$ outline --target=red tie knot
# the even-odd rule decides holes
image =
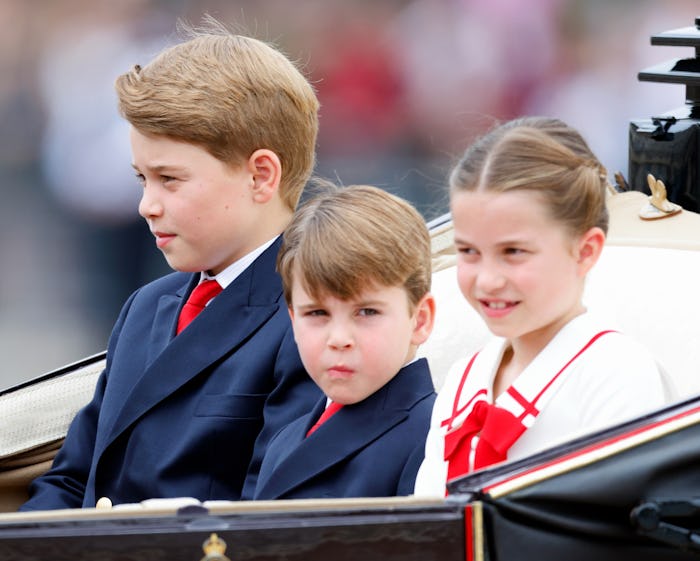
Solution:
[[[221,285],[215,280],[206,280],[199,284],[192,292],[187,303],[190,305],[195,305],[203,308],[212,299],[222,291]]]
[[[220,284],[215,280],[210,279],[202,282],[193,290],[181,311],[178,322],[177,331],[178,334],[203,310],[207,303],[219,294],[223,290]]]
[[[307,437],[317,430],[323,423],[343,407],[343,405],[331,401],[321,415],[316,423],[309,430],[306,435]]]

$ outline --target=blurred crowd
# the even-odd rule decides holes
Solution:
[[[118,117],[112,85],[115,77],[178,39],[177,20],[197,24],[206,12],[234,29],[273,42],[295,59],[314,82],[322,105],[317,175],[342,183],[372,183],[411,199],[428,220],[446,212],[445,174],[468,142],[497,121],[531,113],[557,116],[580,128],[610,172],[627,170],[628,121],[669,111],[685,103],[682,86],[637,82],[637,71],[670,58],[694,56],[689,49],[650,46],[650,35],[695,23],[697,0],[363,0],[0,0],[0,256],[3,264],[0,285],[0,390],[103,349],[121,304],[136,287],[168,270],[136,210],[140,189],[131,168],[126,124]]]

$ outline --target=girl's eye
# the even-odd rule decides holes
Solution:
[[[136,172],[135,176],[138,182],[143,186],[145,186],[145,177],[143,174],[137,173]]]
[[[475,248],[467,246],[459,246],[456,248],[459,261],[462,263],[470,264],[477,263],[479,259],[479,252]]]
[[[462,247],[457,247],[457,249],[458,253],[466,255],[475,255],[478,253],[477,252],[474,248],[466,246],[460,246]]]
[[[161,180],[163,183],[167,183],[176,180],[177,179],[171,176],[161,175]]]
[[[525,250],[521,248],[513,247],[509,247],[504,250],[505,255],[519,255],[525,253]]]

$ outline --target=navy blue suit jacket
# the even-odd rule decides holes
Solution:
[[[343,407],[307,438],[306,433],[319,417],[327,404],[325,396],[318,402],[312,412],[293,422],[278,433],[270,443],[262,464],[253,499],[281,499],[365,497],[395,496],[412,494],[416,475],[424,455],[425,441],[429,428],[435,393],[427,361],[420,359],[403,368],[389,383],[361,402]]]
[[[92,507],[101,496],[108,496],[114,504],[136,502],[149,498],[187,496],[202,499],[240,499],[244,483],[254,489],[258,470],[270,438],[283,426],[312,408],[321,393],[305,373],[295,345],[275,261],[281,239],[277,240],[203,310],[181,334],[174,337],[179,310],[198,280],[199,274],[173,273],[136,290],[123,307],[109,341],[106,368],[101,375],[92,401],[77,414],[51,469],[31,484],[30,498],[20,510]]]

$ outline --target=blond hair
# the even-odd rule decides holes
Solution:
[[[269,149],[276,153],[282,163],[281,197],[289,208],[294,209],[314,166],[319,104],[313,88],[293,63],[279,51],[260,40],[230,33],[210,20],[209,28],[190,32],[192,36],[189,40],[166,49],[143,68],[137,65],[130,71],[118,77],[115,84],[121,113],[139,132],[160,135],[198,145],[223,162],[234,164],[242,163],[257,149]]]
[[[405,200],[372,186],[357,185],[340,188],[318,195],[301,206],[285,233],[277,264],[283,282],[285,299],[292,306],[292,284],[294,280],[301,282],[305,290],[315,298],[329,294],[345,300],[355,297],[368,287],[405,287],[411,308],[431,289],[431,250],[429,233],[424,220],[414,207]]]
[[[450,189],[452,193],[463,191],[490,191],[501,192],[526,190],[538,194],[553,218],[565,226],[572,235],[579,235],[596,226],[607,232],[608,222],[608,213],[605,202],[608,183],[606,170],[595,156],[579,132],[558,119],[542,117],[526,117],[505,123],[485,135],[468,148],[450,176]]]

